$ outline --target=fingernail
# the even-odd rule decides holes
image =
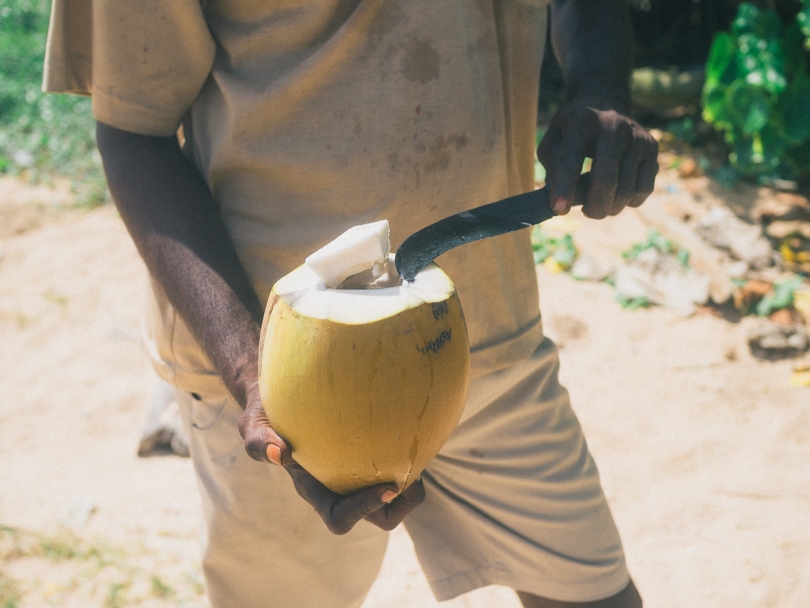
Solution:
[[[281,466],[281,451],[279,447],[271,444],[267,446],[266,451],[267,458],[274,464]]]
[[[393,501],[398,495],[398,491],[389,489],[384,492],[381,496],[381,501],[385,503],[389,503]]]
[[[569,210],[567,202],[563,197],[558,197],[553,203],[552,207],[555,212],[559,215],[565,215]]]

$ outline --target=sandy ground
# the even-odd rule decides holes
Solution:
[[[137,340],[144,269],[114,209],[67,210],[68,194],[0,179],[0,546],[0,607],[206,606],[197,561],[197,492],[189,460],[173,456],[136,458],[136,447],[154,382]],[[541,269],[542,306],[547,333],[561,344],[562,374],[585,429],[624,541],[632,573],[648,607],[810,607],[810,389],[790,386],[791,361],[764,362],[749,355],[741,325],[704,313],[685,318],[663,307],[627,312],[614,303],[612,289],[604,283],[585,283]],[[428,608],[435,605],[405,532],[393,532],[386,562],[363,608]],[[573,214],[561,222],[581,248],[607,260],[644,236],[647,227],[633,211],[611,220],[593,223]],[[489,587],[441,605],[450,608],[519,606],[512,591]],[[666,174],[648,205],[662,205],[675,195]]]

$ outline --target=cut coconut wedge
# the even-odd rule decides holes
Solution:
[[[382,274],[390,251],[389,224],[387,220],[354,226],[323,247],[306,258],[305,263],[327,287],[336,288],[348,277],[370,271],[374,279]]]

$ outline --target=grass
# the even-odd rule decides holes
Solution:
[[[95,205],[107,201],[106,187],[100,159],[95,144],[95,125],[89,98],[42,93],[41,86],[50,4],[49,0],[4,0],[0,9],[0,175],[14,175],[32,182],[49,184],[60,178],[68,179],[76,195],[76,205]]]
[[[104,541],[90,541],[64,528],[50,534],[29,531],[0,525],[0,608],[18,608],[40,598],[52,605],[58,605],[67,598],[86,598],[90,604],[113,608],[138,605],[201,605],[204,592],[197,571],[176,572],[168,581],[165,565],[155,564],[153,557],[144,549],[116,546]],[[40,567],[24,569],[26,576],[8,574],[18,560],[38,560]]]

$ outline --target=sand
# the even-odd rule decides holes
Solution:
[[[0,606],[206,606],[197,559],[199,502],[190,460],[176,456],[136,457],[137,445],[154,381],[138,342],[141,296],[146,272],[114,208],[70,209],[70,193],[0,179],[0,574]],[[624,542],[632,575],[648,607],[800,607],[810,605],[810,389],[790,385],[791,360],[768,362],[753,358],[745,343],[743,326],[706,313],[686,317],[665,308],[623,311],[605,283],[582,282],[540,268],[542,310],[547,333],[561,345],[562,376],[584,427]],[[400,528],[394,531],[382,571],[362,608],[428,608],[436,605],[414,556],[408,535]],[[646,227],[635,210],[597,223],[573,213],[556,227],[573,233],[578,246],[603,260],[616,260],[621,250],[644,237]],[[450,608],[519,606],[511,590],[489,587],[440,605]],[[677,177],[664,172],[649,205],[665,205],[672,197],[692,195],[696,188],[671,188]]]

